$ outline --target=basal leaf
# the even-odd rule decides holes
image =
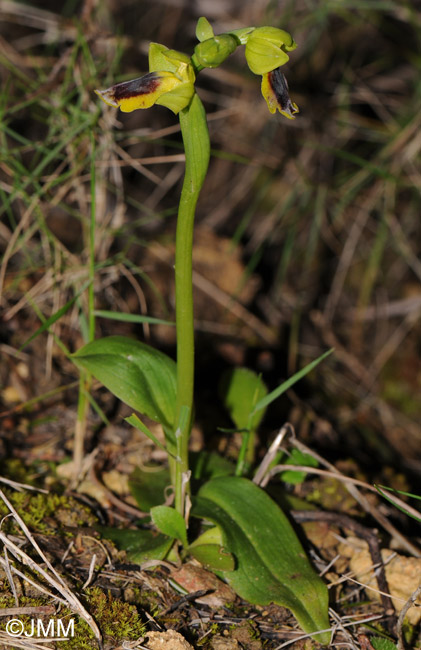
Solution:
[[[188,550],[189,554],[199,561],[203,566],[216,572],[234,571],[235,566],[235,560],[233,556],[224,546],[223,538],[221,529],[217,526],[213,526],[206,530],[189,546]]]
[[[141,510],[147,512],[153,507],[164,504],[165,498],[165,490],[171,484],[170,474],[168,468],[156,466],[146,466],[143,468],[137,467],[130,476],[129,481],[130,492],[135,499],[138,505]]]
[[[130,530],[125,530],[102,526],[97,527],[102,536],[114,542],[118,548],[127,551],[129,560],[140,564],[148,560],[153,559],[159,560],[164,558],[167,554],[173,543],[173,539],[162,534],[148,529]]]
[[[189,452],[189,467],[192,473],[192,480],[196,479],[204,481],[221,476],[233,475],[235,470],[235,465],[229,460],[212,451],[203,450],[199,452]]]
[[[193,515],[211,520],[220,527],[227,550],[233,554],[237,563],[234,572],[220,572],[233,589],[243,598],[254,604],[265,605],[274,602],[290,609],[304,631],[313,635],[320,643],[329,644],[330,632],[315,633],[329,628],[327,587],[313,569],[288,519],[279,507],[263,490],[247,479],[238,477],[221,477],[202,485],[194,504]]]
[[[115,395],[124,402],[141,413],[162,424],[166,430],[171,430],[174,425],[176,396],[176,365],[174,361],[161,352],[141,342],[118,336],[113,336],[96,340],[86,345],[72,355],[72,359],[77,366],[87,370],[100,381]]]
[[[206,568],[211,570],[220,572],[233,571],[235,567],[235,561],[233,555],[223,549],[220,545],[214,544],[200,544],[189,548],[189,554],[197,560]]]

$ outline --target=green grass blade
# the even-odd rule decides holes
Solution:
[[[257,403],[253,411],[253,415],[262,409],[265,408],[297,382],[310,372],[322,361],[332,353],[335,350],[332,348],[310,363],[287,380],[260,400]]]

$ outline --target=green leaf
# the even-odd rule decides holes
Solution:
[[[21,351],[38,336],[43,332],[47,330],[52,325],[62,317],[73,305],[77,300],[82,293],[88,288],[92,281],[88,280],[82,287],[68,302],[59,309],[51,316],[48,319],[44,320],[41,326],[23,343],[19,349]]]
[[[142,315],[133,314],[118,312],[103,310],[94,310],[93,314],[98,317],[125,322],[136,323],[160,324],[161,325],[175,326],[175,322]]]
[[[173,543],[173,539],[162,534],[148,529],[130,530],[125,530],[102,526],[96,527],[103,537],[109,539],[115,543],[119,549],[127,551],[129,560],[140,564],[148,560],[153,559],[161,560],[166,556]]]
[[[224,373],[220,383],[219,390],[222,399],[234,423],[239,430],[246,429],[256,430],[264,414],[263,408],[258,414],[255,408],[257,404],[263,397],[267,395],[267,387],[259,376],[252,371],[246,368],[236,368]]]
[[[129,486],[131,494],[135,499],[138,505],[141,510],[147,512],[155,506],[162,505],[165,500],[165,490],[171,484],[169,469],[155,465],[150,466],[146,465],[143,469],[138,467],[134,470],[129,479]]]
[[[180,540],[185,548],[188,545],[186,525],[184,519],[180,513],[173,508],[163,505],[162,505],[151,508],[150,512],[153,522],[160,531],[171,538]]]
[[[322,361],[334,351],[332,348],[320,356],[315,360],[296,373],[290,378],[284,382],[270,393],[264,397],[256,404],[253,412],[256,413],[260,410],[267,407],[271,403],[285,392],[293,385],[305,376],[312,370]]]
[[[235,566],[235,561],[233,555],[227,551],[224,550],[220,545],[214,544],[201,544],[189,548],[189,554],[202,564],[206,568],[215,571],[230,572],[234,570]]]
[[[397,650],[397,647],[393,642],[388,639],[380,637],[372,637],[371,639],[370,637],[370,642],[374,649],[377,650]]]
[[[221,528],[217,526],[213,526],[206,530],[189,546],[188,550],[189,554],[199,561],[204,566],[214,571],[233,571],[235,567],[235,560],[232,554],[228,552],[224,546]]]
[[[285,464],[298,465],[303,465],[311,467],[318,467],[318,462],[310,455],[304,453],[297,449],[293,449],[290,456]],[[307,473],[303,471],[292,471],[285,471],[280,474],[280,479],[286,483],[295,484],[301,484],[305,479]]]
[[[384,489],[393,493],[402,495],[417,499],[421,499],[421,496],[397,490],[393,488],[382,486],[374,485],[375,489],[379,492],[380,495],[392,504],[396,508],[408,516],[412,518],[421,523],[421,512],[419,513],[419,517],[412,512],[407,509],[403,506],[395,502],[393,499],[383,492]]]
[[[304,631],[313,635],[320,643],[329,644],[330,632],[317,632],[329,629],[327,587],[313,569],[288,519],[282,511],[263,490],[249,480],[239,477],[224,477],[215,479],[202,486],[194,503],[193,515],[211,520],[221,528],[226,547],[235,557],[237,565],[233,572],[221,572],[222,576],[241,597],[254,604],[267,605],[272,602],[286,607],[291,610]]]
[[[174,361],[161,352],[141,342],[118,336],[111,336],[94,341],[86,345],[71,356],[75,365],[89,371],[96,378],[104,384],[111,392],[128,405],[155,421],[160,422],[166,429],[171,430],[174,425],[176,397],[176,365]]]
[[[189,466],[192,473],[191,478],[193,480],[200,480],[204,481],[221,476],[226,476],[233,475],[235,470],[235,466],[232,462],[216,453],[217,452],[203,450],[199,452],[189,452]]]
[[[143,422],[141,421],[137,415],[133,413],[131,416],[124,418],[130,425],[139,430],[143,433],[150,439],[154,442],[154,444],[164,451],[167,452],[166,448],[157,438]]]

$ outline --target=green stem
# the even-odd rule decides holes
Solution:
[[[210,152],[210,144],[204,107],[196,93],[188,107],[180,112],[179,117],[186,159],[185,176],[179,206],[176,236],[175,269],[177,349],[177,399],[175,425],[176,429],[178,460],[175,464],[173,483],[175,487],[175,506],[179,513],[184,515],[184,504],[182,484],[182,475],[188,471],[188,444],[190,435],[193,409],[194,379],[194,336],[193,313],[192,261],[193,229],[196,204],[207,172]],[[188,417],[184,417],[187,411]]]

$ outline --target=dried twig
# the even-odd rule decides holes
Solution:
[[[366,512],[372,516],[407,552],[416,557],[421,557],[421,550],[402,535],[385,516],[381,514],[375,506],[368,501],[364,495],[360,493],[356,486],[359,485],[371,491],[377,492],[376,488],[366,483],[347,477],[340,472],[337,468],[296,438],[294,427],[288,423],[284,426],[289,426],[289,432],[291,436],[289,440],[290,444],[304,453],[309,454],[318,461],[318,463],[330,470],[328,475],[333,477],[343,482],[347,490]],[[317,469],[312,467],[285,465],[279,465],[270,472],[270,476],[281,471],[295,469],[299,471],[316,474],[326,474],[324,470]],[[404,501],[401,506],[405,506]]]
[[[378,570],[376,577],[382,604],[388,616],[393,616],[395,611],[390,594],[380,549],[379,541],[375,533],[371,530],[363,526],[350,517],[342,513],[314,511],[290,511],[296,522],[317,521],[323,521],[335,524],[341,527],[352,531],[367,542],[372,560],[374,565],[378,565]],[[393,625],[397,622],[394,619]]]
[[[404,636],[403,631],[403,623],[406,615],[408,611],[411,607],[416,606],[416,601],[421,595],[421,584],[413,593],[407,601],[403,607],[399,615],[397,624],[398,650],[405,650]]]

